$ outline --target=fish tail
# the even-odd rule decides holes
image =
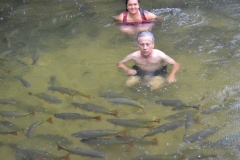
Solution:
[[[157,138],[153,138],[153,145],[158,146],[158,142]]]
[[[100,121],[101,121],[101,116],[97,116],[93,118],[96,119]]]
[[[91,99],[91,95],[85,95],[85,97],[86,97],[90,100]]]
[[[162,118],[158,118],[153,121],[160,123],[161,119]]]
[[[12,135],[17,136],[18,136],[18,135],[17,131],[15,131],[11,133]]]
[[[52,123],[52,118],[51,117],[46,120],[47,122],[52,124],[53,122]]]
[[[120,134],[118,134],[122,137],[123,137],[127,136],[126,131],[127,130],[124,131]]]
[[[43,156],[40,156],[39,158],[38,156],[36,160],[43,160],[44,159]]]
[[[148,129],[151,130],[155,127],[153,126],[149,126]]]
[[[144,106],[143,109],[143,113],[146,114],[146,110]]]
[[[69,153],[64,156],[64,160],[70,160],[69,155],[70,157],[70,153]]]
[[[31,116],[34,116],[35,114],[34,110],[33,112],[32,110],[30,113]]]
[[[196,117],[194,120],[195,123],[199,124],[200,122],[199,117]]]
[[[199,110],[200,105],[197,105],[192,107],[195,108],[197,110]]]
[[[114,110],[110,112],[114,115],[117,116],[118,112],[117,110]]]
[[[134,140],[132,139],[128,141],[128,146],[132,148],[133,148],[133,144]]]

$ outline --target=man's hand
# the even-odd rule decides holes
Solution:
[[[129,69],[128,71],[127,69],[127,74],[129,75],[133,75],[132,76],[137,74],[137,71],[133,69]]]
[[[177,81],[175,77],[175,75],[169,75],[169,78],[168,76],[167,80],[169,83],[176,82]]]

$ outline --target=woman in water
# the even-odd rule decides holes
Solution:
[[[115,20],[120,23],[120,30],[125,33],[130,34],[136,34],[142,31],[147,30],[151,30],[152,26],[153,28],[154,21],[163,19],[160,17],[159,17],[152,13],[142,9],[139,5],[140,4],[140,0],[126,0],[126,10],[117,17],[116,16]]]

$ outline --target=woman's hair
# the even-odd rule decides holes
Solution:
[[[126,8],[127,8],[127,5],[129,0],[126,0]],[[140,0],[138,0],[138,3],[140,3]],[[126,9],[127,10],[127,9]]]
[[[155,40],[155,39],[153,34],[149,31],[143,31],[139,33],[137,37],[137,42],[139,42],[139,38],[142,37],[148,36],[151,37],[152,41],[153,44]]]

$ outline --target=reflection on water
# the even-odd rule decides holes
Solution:
[[[163,0],[161,1],[141,2],[142,8],[164,17],[164,21],[156,24],[152,30],[156,37],[155,47],[160,49],[168,54],[181,64],[181,69],[177,74],[178,82],[171,84],[165,84],[163,88],[153,92],[146,86],[141,85],[131,88],[124,87],[126,75],[116,68],[116,63],[128,54],[137,49],[135,39],[120,32],[113,21],[113,17],[117,15],[126,7],[122,1],[90,0],[63,0],[43,1],[35,0],[33,1],[0,1],[0,107],[1,114],[6,113],[1,111],[13,111],[6,114],[21,113],[21,117],[10,118],[2,115],[0,127],[1,154],[3,159],[37,159],[42,157],[48,159],[63,159],[67,157],[74,160],[80,158],[76,153],[69,156],[68,152],[74,152],[71,148],[77,147],[97,150],[107,155],[108,159],[137,159],[142,157],[160,159],[193,159],[197,156],[207,159],[239,159],[238,147],[239,143],[239,93],[240,89],[238,80],[240,75],[239,60],[239,2],[235,0],[209,1],[177,1],[171,2]],[[109,110],[118,112],[118,118],[125,119],[147,119],[151,122],[140,121],[141,125],[147,123],[148,128],[116,126],[106,121],[117,117],[113,115],[83,110],[72,105],[72,102],[84,104],[93,103]],[[79,138],[70,136],[74,133],[86,130],[101,130],[126,131],[127,137],[115,138],[113,134],[110,140],[100,145],[90,145],[80,142]],[[106,99],[98,96],[106,91],[132,99],[137,99],[146,109],[146,114],[136,108],[125,105],[114,106]],[[185,112],[174,110],[170,107],[166,107],[154,102],[162,99],[180,100],[185,103],[200,105],[200,110],[188,108],[187,111],[194,111],[194,118],[187,116],[190,112]],[[141,141],[141,137],[149,132],[149,128],[153,128],[174,121],[183,120],[187,117],[187,127],[180,126],[172,131],[157,134],[145,138]],[[53,117],[59,113],[78,113],[93,117],[100,116],[101,121],[95,119],[77,120],[65,120]],[[202,143],[185,143],[182,139],[200,131],[204,132]],[[32,138],[26,138],[29,127],[36,122],[44,122],[51,117],[53,123],[43,123],[37,126],[31,131]],[[212,134],[205,133],[205,129],[221,126],[226,125]],[[49,86],[60,86],[66,88],[59,91],[48,90]],[[181,115],[177,119],[171,120],[164,118],[174,114]],[[48,96],[53,96],[62,101],[58,104],[54,103],[54,98]],[[66,148],[58,151],[57,143]],[[150,121],[161,118],[160,123]],[[93,159],[83,155],[80,159]],[[36,96],[46,94],[42,99]],[[90,100],[85,95],[91,95]]]

